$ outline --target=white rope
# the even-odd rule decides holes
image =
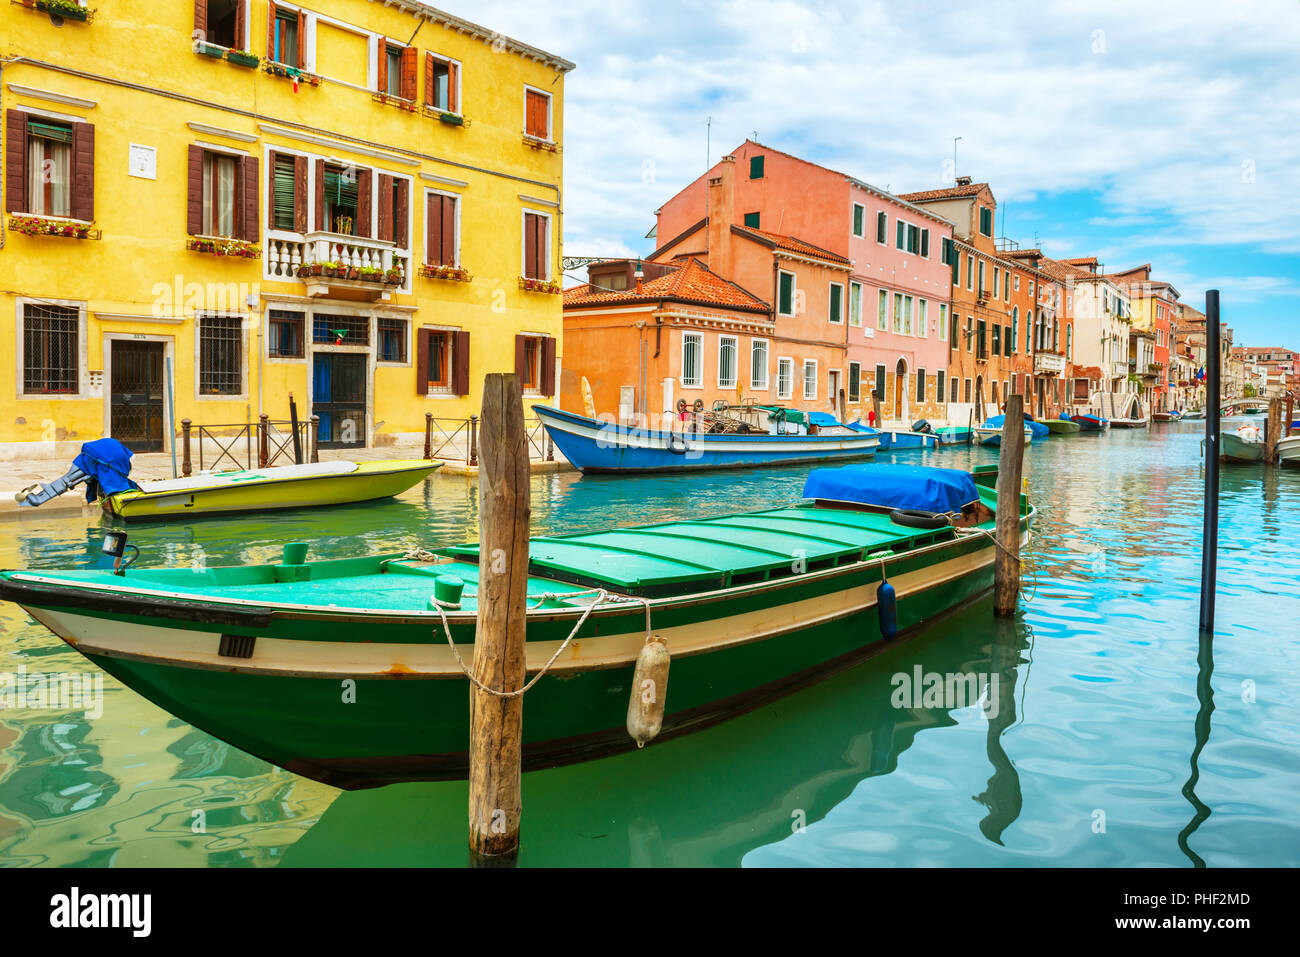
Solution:
[[[574,639],[588,618],[598,605],[607,602],[640,602],[645,608],[646,638],[649,642],[651,631],[651,608],[649,600],[643,597],[616,595],[600,588],[568,593],[545,593],[535,598],[534,611],[547,601],[577,597],[594,594],[597,598],[588,605],[569,634],[542,668],[521,688],[514,691],[500,691],[486,686],[476,678],[465,664],[452,638],[446,614],[446,608],[459,609],[459,603],[444,602],[436,598],[430,599],[440,614],[445,636],[455,659],[465,675],[479,690],[500,698],[512,698],[521,696],[540,680]]]

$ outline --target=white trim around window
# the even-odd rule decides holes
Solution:
[[[777,361],[777,380],[776,385],[777,399],[790,399],[793,395],[793,384],[794,366],[792,357],[779,357]]]
[[[750,390],[755,391],[769,391],[769,340],[761,338],[752,338],[751,343],[750,370]]]
[[[414,249],[414,234],[410,235],[408,249],[411,254],[411,262],[415,264],[425,264],[428,253],[429,229],[429,196],[436,195],[455,199],[455,214],[453,227],[455,233],[453,263],[456,268],[461,267],[462,209],[465,194],[452,191],[425,187],[422,191],[422,197],[420,215],[424,223],[422,248],[418,250]],[[408,230],[413,230],[415,216],[408,214]],[[524,248],[521,244],[521,266],[524,258]],[[523,220],[521,215],[521,243],[525,241],[522,237]],[[413,268],[418,270],[418,265]]]
[[[699,333],[691,333],[683,332],[681,344],[681,365],[679,379],[683,389],[703,389],[703,335]],[[693,364],[692,373],[688,378],[688,348],[693,354]]]
[[[818,359],[805,359],[802,366],[803,380],[803,387],[802,396],[804,400],[816,400],[818,388]],[[810,393],[808,387],[812,383],[812,392]]]
[[[524,276],[526,272],[525,264],[526,260],[526,215],[530,213],[544,217],[547,222],[546,245],[546,274],[540,281],[550,282],[554,274],[554,249],[555,241],[553,229],[553,216],[551,212],[525,206],[520,209],[520,275]],[[460,260],[459,207],[458,202],[458,214],[457,259],[458,265]]]
[[[845,285],[841,282],[830,282],[828,288],[828,320],[831,324],[844,325],[845,303]],[[835,303],[835,291],[838,287],[838,309],[833,312],[830,307]]]
[[[798,304],[797,299],[798,295],[797,278],[795,273],[783,270],[778,270],[778,276],[777,301],[776,306],[778,315],[792,317],[798,313]],[[781,284],[784,277],[790,277],[790,311],[786,312],[781,311]]]
[[[525,94],[523,101],[522,128],[527,136],[528,134],[528,119],[527,115],[528,103],[527,91],[532,91],[546,98],[547,102],[547,127],[546,136],[544,141],[550,143],[554,142],[554,118],[555,106],[553,93],[529,84],[524,84]]]
[[[867,211],[864,204],[852,202],[851,221],[851,225],[852,235],[857,238],[865,238],[866,230],[866,217]],[[859,214],[861,210],[861,224],[859,229],[857,222]]]
[[[719,389],[735,389],[738,373],[738,337],[733,335],[718,335],[718,360],[717,385]],[[728,352],[730,361],[726,362]]]
[[[83,399],[89,396],[87,305],[85,301],[20,297],[15,299],[16,361],[16,398],[21,399],[59,400],[68,399]],[[76,393],[46,392],[25,393],[25,314],[27,306],[41,307],[48,306],[77,310],[78,338],[77,358],[78,364]],[[105,405],[107,405],[108,384],[104,382]]]

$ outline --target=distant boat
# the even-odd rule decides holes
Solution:
[[[1206,418],[1206,414],[1205,410],[1202,409],[1198,410],[1194,410],[1184,411],[1181,416],[1182,419],[1187,420],[1203,420]]]
[[[1152,413],[1152,422],[1167,422],[1178,421],[1180,417],[1179,413],[1170,411],[1168,412],[1156,412]]]
[[[978,442],[983,445],[1000,446],[1005,418],[1002,414],[988,418],[982,426],[976,427],[974,431]],[[1030,425],[1037,424],[1026,421],[1024,426],[1025,440],[1026,444],[1031,443],[1036,434]]]
[[[964,426],[957,427],[942,427],[935,429],[935,435],[940,446],[953,445],[969,445],[973,437],[971,428]]]
[[[1277,449],[1280,464],[1295,467],[1300,467],[1300,433],[1279,439]]]
[[[1110,422],[1111,428],[1128,429],[1148,428],[1149,423],[1149,419],[1145,416],[1140,417],[1126,418],[1112,418]]]
[[[1041,424],[1047,428],[1052,434],[1059,435],[1075,434],[1081,432],[1081,427],[1079,423],[1068,419],[1061,418],[1059,419],[1044,419]]]
[[[1079,425],[1081,431],[1086,432],[1101,432],[1106,430],[1109,426],[1109,421],[1101,416],[1088,413],[1081,413],[1073,416],[1072,421]]]
[[[873,456],[881,441],[876,433],[839,427],[818,430],[816,434],[780,434],[758,430],[729,432],[692,432],[630,427],[540,405],[533,410],[565,457],[582,472],[613,473],[673,472],[852,460]]]
[[[1221,458],[1227,461],[1246,463],[1255,463],[1263,460],[1265,447],[1263,431],[1254,425],[1244,425],[1234,431],[1221,433]]]
[[[936,434],[924,433],[907,430],[881,429],[874,429],[859,422],[846,424],[845,428],[865,434],[876,434],[879,440],[879,450],[888,451],[914,449],[933,449],[938,447],[940,440]]]

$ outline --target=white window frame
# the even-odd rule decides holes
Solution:
[[[947,381],[946,370],[939,368],[936,372],[936,391],[937,393],[936,400],[938,404],[946,404],[948,400],[946,395]]]
[[[519,276],[525,276],[526,246],[526,215],[530,213],[543,216],[547,222],[546,275],[537,281],[551,282],[554,274],[554,254],[553,213],[544,210],[528,207],[521,207],[520,216],[520,256],[519,260],[520,266]],[[459,264],[460,242],[459,217],[459,204],[458,202],[457,219],[457,261]]]
[[[847,324],[851,327],[863,327],[862,306],[863,292],[864,288],[863,283],[856,281],[849,281],[849,295],[847,309],[848,317]],[[854,303],[854,290],[857,290],[857,307],[855,316]]]
[[[876,220],[876,236],[879,237],[880,233],[879,223],[882,216],[884,219],[884,242],[876,238],[876,244],[887,248],[890,244],[890,240],[889,217],[887,211],[883,210],[878,210]]]
[[[722,389],[734,390],[738,379],[738,355],[739,337],[732,335],[723,335],[718,335],[717,388]],[[732,377],[730,383],[723,380],[723,345],[729,342],[731,346],[732,364]]]
[[[546,97],[548,103],[547,114],[547,134],[542,142],[554,143],[554,95],[546,90],[524,83],[525,94],[522,105],[522,128],[526,136],[536,140],[536,137],[527,132],[528,128],[527,105],[528,99],[526,92],[530,90]]]
[[[455,65],[457,77],[457,109],[453,110],[445,109],[432,104],[428,104],[421,100],[422,105],[427,105],[429,109],[456,116],[463,116],[463,80],[464,68],[462,62],[455,58],[444,55],[435,50],[424,50],[425,55],[431,55],[436,60]],[[422,79],[426,61],[418,64],[418,73]],[[525,103],[525,122],[526,120],[526,101]]]
[[[916,318],[916,333],[919,338],[928,338],[928,300],[919,297],[915,300],[917,313]]]
[[[793,395],[793,378],[794,366],[792,357],[778,357],[777,362],[776,391],[776,399],[791,399]],[[782,368],[787,369],[786,388],[782,390]]]
[[[762,338],[752,338],[750,354],[750,391],[769,391],[770,385],[769,361],[770,357],[770,343],[768,339]],[[763,353],[762,374],[762,381],[754,380],[754,362],[756,349],[761,344]]]
[[[967,291],[974,291],[974,266],[975,258],[973,253],[967,253],[966,284]]]
[[[376,313],[373,318],[374,330],[373,340],[374,362],[377,367],[393,368],[412,367],[414,363],[414,319],[412,315],[391,315]],[[405,323],[405,360],[389,360],[381,358],[380,327],[380,320],[398,321]]]
[[[16,297],[15,302],[16,358],[16,398],[22,400],[52,400],[85,399],[89,394],[88,341],[88,305],[86,301],[21,297]],[[77,391],[73,393],[24,393],[25,345],[25,309],[26,305],[39,306],[55,306],[77,310],[78,334],[77,360],[78,364]],[[109,382],[103,382],[105,392],[104,405],[108,405]]]
[[[849,402],[862,402],[862,364],[857,361],[849,361],[848,366],[848,378],[846,384],[846,392]],[[856,398],[853,397],[852,390],[852,384],[854,380],[854,375],[855,369],[857,373],[858,389],[858,393]]]
[[[916,371],[916,382],[915,401],[919,404],[927,401],[925,377],[926,371],[924,368],[918,367]]]
[[[863,203],[852,202],[851,225],[852,235],[856,238],[865,238],[867,208]],[[856,219],[858,210],[862,210],[862,221],[861,232],[857,231],[853,224]]]
[[[845,299],[846,285],[842,282],[835,282],[833,281],[828,283],[828,323],[838,325],[845,325],[845,320],[846,304]],[[833,317],[830,313],[829,307],[833,300],[833,291],[837,286],[840,291],[839,295],[840,301],[840,313],[838,318]]]
[[[777,290],[777,298],[776,307],[778,316],[793,317],[797,315],[798,309],[798,298],[797,275],[793,272],[778,269]],[[780,298],[781,280],[782,276],[789,276],[791,281],[790,312],[780,312]]]
[[[681,363],[679,379],[683,391],[687,389],[698,390],[703,389],[703,365],[704,361],[703,344],[703,333],[697,333],[683,332],[681,344]],[[686,369],[686,354],[688,340],[693,340],[697,346],[696,381],[688,381],[685,375]]]
[[[803,400],[816,400],[818,389],[818,372],[819,364],[817,359],[804,359],[802,367],[802,396]],[[808,395],[808,384],[810,380],[809,373],[811,366],[811,380],[813,387],[813,393]]]
[[[890,298],[889,291],[881,287],[878,291],[876,310],[877,316],[877,325],[880,330],[888,331],[891,328],[890,323]],[[880,311],[880,303],[882,297],[885,305],[883,316]]]
[[[424,257],[428,252],[429,218],[427,201],[430,195],[438,195],[455,199],[455,211],[454,228],[455,232],[453,262],[454,268],[461,268],[461,243],[462,237],[461,220],[464,198],[463,194],[447,190],[441,190],[426,187],[423,192],[422,213],[424,223],[423,240],[423,249],[413,250],[414,236],[408,236],[408,251],[411,255],[411,261],[422,265],[426,264]],[[414,217],[408,215],[408,232],[412,229]],[[525,246],[521,246],[521,268],[524,260]],[[523,239],[523,219],[521,215],[521,243]]]

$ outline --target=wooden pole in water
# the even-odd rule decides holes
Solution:
[[[881,417],[880,406],[881,397],[878,391],[874,389],[872,391],[872,406],[875,421],[873,426],[877,429],[883,429],[883,425]]]
[[[1283,425],[1283,435],[1290,436],[1292,429],[1292,423],[1294,420],[1294,396],[1289,392],[1286,397],[1286,402],[1285,419]]]
[[[1265,463],[1271,465],[1275,461],[1278,440],[1284,435],[1282,417],[1282,405],[1280,397],[1274,397],[1269,400],[1265,441]]]
[[[1024,401],[1022,395],[1014,394],[1007,401],[1002,435],[997,488],[997,504],[995,528],[997,545],[995,562],[994,609],[998,617],[1012,617],[1017,609],[1020,580],[1020,494],[1024,444]]]
[[[1214,624],[1217,566],[1217,548],[1221,442],[1220,438],[1221,386],[1221,368],[1219,313],[1219,290],[1211,289],[1206,291],[1206,393],[1207,397],[1206,420],[1206,446],[1202,572],[1199,627],[1203,631],[1213,631]]]
[[[530,511],[530,467],[525,434],[520,381],[516,374],[493,373],[486,376],[478,441],[480,509],[480,579],[478,585],[478,612],[473,674],[482,685],[498,691],[515,691],[525,682],[525,623]],[[504,698],[470,686],[469,792],[469,848],[473,866],[511,865],[518,854],[521,807],[522,696]]]

